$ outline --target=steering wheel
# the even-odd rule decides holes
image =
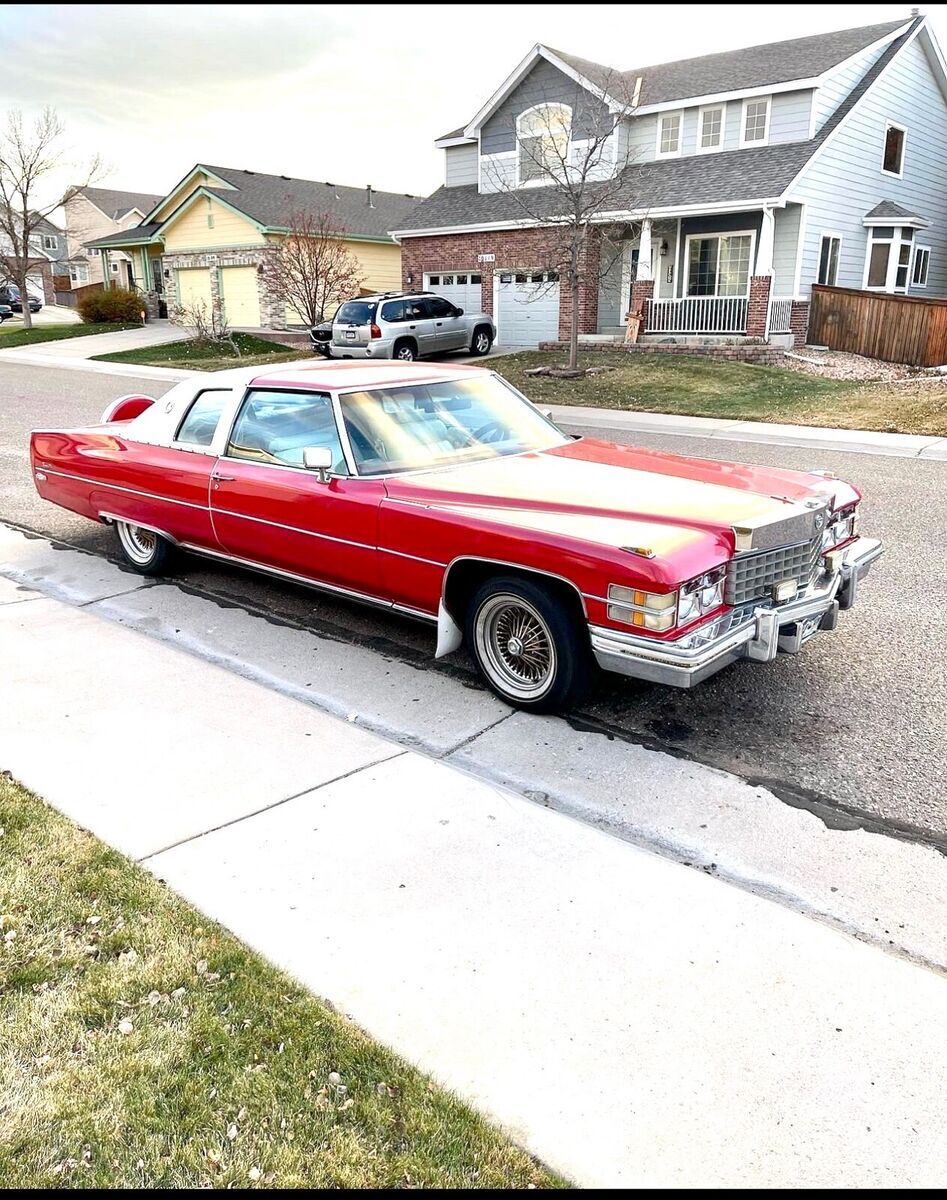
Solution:
[[[505,440],[508,436],[509,432],[508,426],[500,420],[493,420],[483,425],[473,432],[471,436],[474,441],[486,444]]]

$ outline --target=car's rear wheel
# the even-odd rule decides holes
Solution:
[[[480,326],[476,329],[473,336],[470,349],[472,354],[478,356],[485,356],[489,353],[492,343],[492,338],[489,330],[485,327]]]
[[[398,361],[409,362],[415,361],[417,357],[417,351],[415,345],[409,341],[400,341],[395,344],[393,351],[393,358]]]
[[[165,538],[153,531],[138,525],[122,521],[116,521],[115,526],[122,554],[126,562],[136,571],[144,575],[163,575],[169,572],[173,564],[174,548]]]
[[[550,587],[517,576],[491,578],[480,585],[473,595],[466,614],[466,642],[486,683],[501,699],[518,708],[536,712],[552,712],[568,708],[585,694],[591,681],[591,661],[586,632],[569,602]]]

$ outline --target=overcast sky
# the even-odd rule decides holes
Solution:
[[[769,41],[908,18],[910,5],[642,5],[367,5],[347,3],[331,5],[159,5],[112,6],[0,5],[0,111],[19,106],[30,117],[46,102],[56,108],[67,127],[68,158],[78,164],[98,152],[111,168],[100,183],[117,188],[165,193],[197,162],[425,195],[441,184],[442,161],[432,139],[468,120],[538,40],[621,70]],[[947,4],[924,8],[942,45],[947,31]]]

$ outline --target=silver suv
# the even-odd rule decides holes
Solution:
[[[487,355],[497,334],[492,318],[486,313],[467,314],[444,298],[429,292],[416,293],[388,293],[347,301],[340,306],[332,322],[330,339],[325,337],[325,328],[312,330],[310,334],[314,349],[332,358],[396,359],[406,361],[451,351],[462,351],[479,356]]]

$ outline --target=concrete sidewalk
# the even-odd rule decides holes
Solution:
[[[0,580],[0,765],[87,828],[122,849],[380,1038],[490,1114],[533,1152],[586,1186],[939,1186],[947,1182],[947,1050],[938,1034],[947,1018],[947,980],[767,901],[661,858],[181,651],[5,580]]]
[[[192,334],[166,321],[154,321],[140,328],[32,344],[25,348],[0,349],[0,362],[60,369],[88,371],[120,377],[128,377],[179,380],[197,373],[187,369],[150,367],[128,363],[90,362],[92,356],[150,347],[187,339]]]
[[[828,451],[843,451],[904,457],[947,460],[947,438],[928,435],[911,435],[811,426],[805,426],[644,412],[632,412],[583,406],[554,405],[550,409],[557,424],[608,439],[610,431],[635,432],[806,447]]]

